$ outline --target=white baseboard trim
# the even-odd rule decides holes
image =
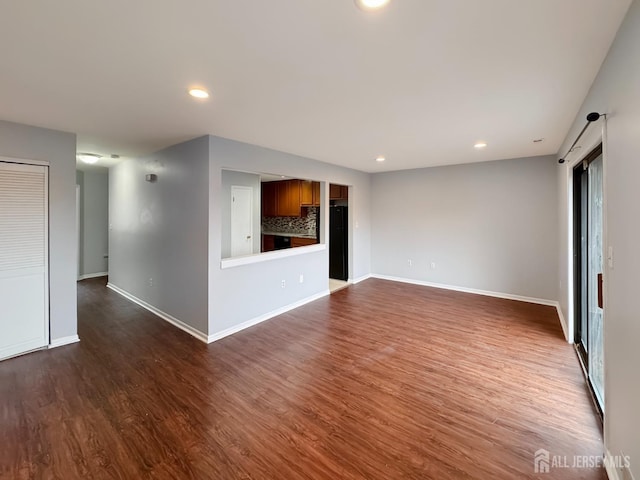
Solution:
[[[370,277],[380,279],[412,284],[467,293],[488,296],[498,298],[513,300],[555,307],[557,311],[560,322],[565,338],[569,343],[573,343],[568,336],[568,329],[558,301],[517,295],[505,293],[481,290],[464,287],[460,287],[423,281],[391,276],[375,274],[371,274]]]
[[[609,480],[621,480],[618,474],[617,467],[616,469],[613,461],[613,457],[607,448],[605,455],[606,460],[604,463],[605,470],[607,474]]]
[[[111,283],[107,283],[107,287],[131,301],[146,309],[160,318],[191,335],[196,338],[205,343],[207,343],[208,339],[207,335],[191,326],[165,312],[138,298],[130,293]]]
[[[71,344],[76,343],[80,341],[78,335],[73,335],[71,336],[63,337],[51,340],[49,345],[48,346],[49,349],[56,348]]]
[[[368,279],[372,277],[371,273],[363,276],[357,278],[350,281],[353,284],[357,284]]]
[[[488,291],[463,287],[441,284],[385,275],[373,274],[370,276],[374,278],[412,284],[467,293],[519,301],[550,306],[556,306],[558,302],[554,300],[550,300],[498,292]]]
[[[330,291],[328,289],[324,291],[296,302],[251,319],[208,336],[208,343],[212,343],[226,337],[263,322],[314,301],[329,295]]]
[[[78,277],[78,281],[94,278],[108,276],[108,272],[97,272],[99,273],[85,274],[81,275]]]
[[[630,464],[629,466],[630,459],[622,454],[615,458],[607,448],[605,451],[605,456],[604,467],[609,480],[636,480],[633,474],[630,470]]]
[[[573,340],[569,338],[568,331],[568,327],[561,308],[559,302],[556,302],[556,306],[557,312],[560,322],[565,338],[568,343],[573,344]]]

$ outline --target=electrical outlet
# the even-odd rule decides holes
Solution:
[[[435,262],[431,262],[430,264],[430,268],[433,270],[436,269],[436,264]]]
[[[299,283],[302,283],[300,284],[304,283],[304,275],[302,274],[300,274],[299,279]]]
[[[413,266],[412,260],[409,259],[408,262],[408,266],[411,267]]]
[[[149,287],[153,287],[153,278],[150,278],[149,277],[148,282]]]
[[[281,282],[281,288],[284,288],[282,289],[286,288],[286,282],[287,281],[283,280]]]

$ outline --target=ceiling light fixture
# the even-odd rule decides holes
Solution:
[[[377,156],[375,160],[380,163],[385,161],[387,159],[383,156]]]
[[[379,9],[383,7],[388,4],[390,0],[355,0],[356,5],[361,9],[365,11],[370,11]]]
[[[483,149],[487,147],[489,145],[485,142],[477,142],[474,146],[474,148],[479,149]]]
[[[201,88],[192,88],[194,89],[190,89],[188,93],[193,97],[201,99],[205,99],[209,98],[209,93],[205,90]]]
[[[77,159],[78,159],[84,163],[89,164],[93,164],[97,163],[101,156],[96,154],[88,153],[81,153],[77,154]]]

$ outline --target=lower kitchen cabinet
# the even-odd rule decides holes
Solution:
[[[262,252],[266,252],[275,250],[275,239],[274,235],[262,235]]]
[[[297,247],[311,245],[316,244],[318,243],[316,239],[314,238],[292,237],[291,244],[292,247]]]

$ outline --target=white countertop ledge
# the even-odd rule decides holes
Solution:
[[[317,252],[326,250],[326,244],[312,244],[314,245],[296,247],[250,255],[225,259],[221,260],[220,268],[224,269],[279,259]]]

